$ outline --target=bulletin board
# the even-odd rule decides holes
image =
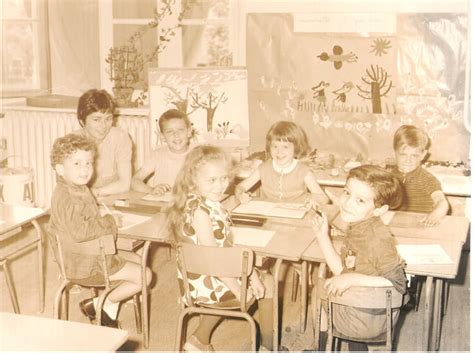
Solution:
[[[469,126],[466,99],[467,31],[467,16],[462,14],[391,14],[365,18],[361,15],[357,17],[323,15],[310,18],[306,15],[274,13],[270,14],[252,13],[247,15],[247,67],[249,75],[249,96],[251,147],[252,151],[264,150],[265,135],[271,125],[278,120],[291,120],[301,125],[307,133],[312,147],[322,151],[329,151],[338,157],[351,158],[359,154],[370,160],[382,160],[393,155],[392,138],[395,131],[401,124],[413,124],[427,131],[432,140],[431,155],[432,160],[467,161],[469,154]]]
[[[153,149],[165,142],[161,139],[158,121],[162,113],[169,109],[178,109],[188,115],[194,130],[193,138],[194,142],[216,144],[223,147],[249,147],[249,120],[247,90],[247,69],[239,67],[233,68],[196,68],[188,69],[184,68],[166,69],[153,68],[149,70],[151,145]]]

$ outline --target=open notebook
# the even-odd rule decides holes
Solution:
[[[271,217],[277,217],[292,218],[301,219],[304,217],[308,210],[303,204],[299,203],[276,203],[272,202],[255,200],[251,200],[249,203],[241,204],[232,210],[232,214],[238,214],[261,215]]]
[[[429,244],[425,245],[421,244],[397,244],[396,247],[399,254],[409,265],[432,265],[453,264],[452,260],[443,248],[443,247],[438,244]]]

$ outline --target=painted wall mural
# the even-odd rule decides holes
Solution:
[[[348,158],[361,154],[366,158],[382,158],[392,156],[391,143],[394,131],[402,124],[410,123],[424,128],[432,138],[431,154],[434,159],[445,160],[468,160],[470,125],[466,114],[465,80],[467,44],[467,19],[465,15],[451,14],[396,14],[396,30],[392,32],[369,33],[365,32],[298,32],[294,30],[294,16],[290,14],[249,14],[247,18],[247,67],[249,74],[249,95],[251,150],[258,151],[264,148],[265,134],[271,124],[278,120],[292,120],[303,126],[313,147]]]

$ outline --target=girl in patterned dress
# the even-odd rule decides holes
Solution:
[[[169,221],[176,240],[199,245],[225,247],[232,246],[232,237],[230,231],[230,220],[228,211],[224,208],[220,201],[229,184],[230,160],[220,148],[212,146],[196,146],[186,157],[184,164],[177,177],[173,190],[174,201],[169,210]],[[225,305],[236,299],[240,300],[240,282],[233,278],[221,278],[206,276],[196,276],[196,278],[188,278],[192,288],[191,296],[195,303]],[[271,350],[272,346],[272,297],[273,290],[271,277],[265,274],[260,278],[256,270],[250,276],[250,286],[247,301],[251,300],[253,296],[258,300],[262,345]],[[221,319],[217,316],[201,315],[200,324],[184,345],[184,349],[190,351],[213,351],[210,339],[212,332]],[[184,294],[182,275],[178,267],[178,277],[182,300],[186,300]]]

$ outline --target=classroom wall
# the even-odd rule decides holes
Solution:
[[[249,75],[249,98],[251,151],[263,150],[266,130],[277,120],[292,120],[303,126],[313,147],[341,158],[352,158],[359,154],[372,160],[382,160],[393,155],[391,147],[393,133],[402,124],[414,124],[426,130],[432,139],[431,160],[467,161],[469,154],[469,139],[466,88],[468,21],[466,14],[450,13],[395,13],[368,18],[350,16],[342,20],[327,15],[303,20],[313,21],[310,26],[292,13],[250,13],[247,17],[246,58]],[[374,105],[372,86],[375,80],[380,87],[381,99]],[[326,52],[326,61],[320,58]]]

